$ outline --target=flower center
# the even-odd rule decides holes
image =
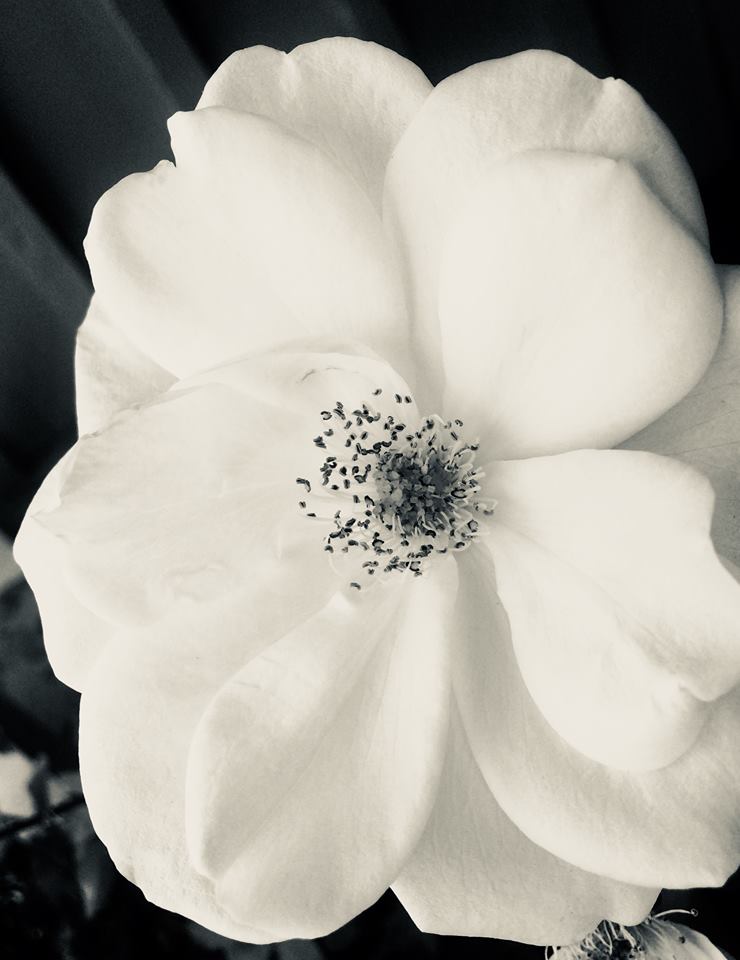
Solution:
[[[296,482],[305,488],[305,499],[298,502],[309,518],[331,520],[331,529],[324,539],[324,549],[338,564],[348,560],[353,578],[350,585],[359,590],[369,579],[407,571],[418,577],[434,554],[465,550],[481,532],[477,514],[492,515],[496,502],[480,497],[483,472],[474,464],[478,444],[465,442],[460,433],[462,420],[445,421],[436,414],[409,424],[401,414],[405,405],[413,404],[412,397],[395,394],[392,412],[382,412],[367,402],[350,411],[340,401],[330,410],[320,411],[325,428],[312,442],[327,454],[314,481],[297,477]],[[377,389],[372,396],[379,397],[383,390]]]

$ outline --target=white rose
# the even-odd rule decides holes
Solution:
[[[391,885],[417,924],[429,931],[567,944],[605,919],[632,925],[648,914],[659,888],[722,884],[738,863],[740,591],[709,537],[714,497],[705,469],[717,490],[715,541],[727,559],[737,559],[738,276],[727,274],[727,328],[721,339],[723,303],[695,185],[674,141],[634,91],[620,81],[596,79],[560,55],[535,51],[470,67],[435,88],[406,60],[373,44],[338,38],[309,44],[288,55],[258,47],[234,54],[209,81],[198,109],[170,120],[176,162],[127,178],[102,197],[86,243],[97,294],[77,341],[80,440],[48,477],[24,520],[16,551],[40,604],[49,654],[59,678],[81,691],[81,775],[93,822],[117,865],[151,900],[234,938],[255,942],[321,935],[348,921]]]

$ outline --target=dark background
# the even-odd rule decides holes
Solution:
[[[0,529],[12,537],[32,493],[46,470],[74,439],[72,359],[75,333],[91,291],[81,246],[93,204],[104,190],[130,171],[148,169],[169,153],[165,119],[175,111],[193,107],[208,76],[233,50],[260,42],[283,49],[323,36],[352,35],[381,42],[416,61],[434,82],[471,63],[533,47],[551,48],[572,57],[599,76],[619,75],[637,88],[675,134],[695,173],[707,212],[713,253],[718,262],[740,262],[740,6],[735,0],[497,0],[477,3],[433,0],[0,0]],[[20,749],[39,769],[33,788],[37,813],[30,822],[0,819],[0,953],[3,957],[126,958],[145,948],[162,957],[269,957],[277,951],[229,948],[224,941],[199,935],[190,924],[145,904],[137,890],[115,875],[89,829],[74,783],[76,697],[52,679],[44,660],[34,605],[23,583],[17,583],[2,596],[0,612],[0,750]],[[389,894],[361,919],[319,944],[291,943],[279,949],[282,960],[328,957],[541,956],[541,952],[495,943],[419,936]],[[665,903],[698,906],[702,912],[696,924],[727,950],[740,957],[735,920],[738,884],[722,891],[667,895]]]

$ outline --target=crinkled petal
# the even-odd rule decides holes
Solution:
[[[85,318],[77,333],[75,360],[75,379],[78,428],[81,435],[104,427],[116,412],[138,403],[144,402],[165,391],[176,381],[174,375],[160,366],[135,346],[109,316],[101,309],[98,296],[93,298]]]
[[[288,54],[263,46],[256,46],[233,53],[208,81],[198,105],[204,107],[219,105],[266,116],[313,142],[357,180],[376,205],[380,207],[386,165],[399,137],[432,88],[422,71],[407,59],[379,45],[349,37],[333,37],[301,45]]]
[[[626,924],[638,923],[647,915],[660,890],[625,885],[580,870],[553,856],[526,838],[502,811],[485,782],[472,755],[457,710],[453,711],[449,749],[435,806],[421,840],[392,888],[421,930],[431,933],[498,938],[544,944],[565,944],[585,937],[605,918]]]
[[[45,650],[56,676],[67,685],[80,691],[88,671],[114,631],[114,625],[94,614],[76,595],[68,575],[64,545],[36,518],[35,514],[53,511],[59,507],[61,490],[72,467],[76,451],[73,447],[50,473],[37,492],[22,523],[14,544],[14,555],[34,593],[42,622]]]
[[[211,881],[194,870],[187,851],[185,819],[185,784],[187,755],[196,725],[217,689],[251,657],[325,602],[308,562],[303,577],[292,587],[289,603],[272,593],[261,608],[249,587],[192,609],[179,609],[145,629],[120,633],[98,659],[83,690],[80,721],[80,764],[83,788],[93,824],[119,870],[154,903],[187,916],[223,935],[250,942],[269,941],[271,933],[237,921],[221,906]]]
[[[451,232],[440,272],[440,320],[444,370],[446,375],[445,408],[480,433],[482,447],[496,458],[524,457],[592,446],[607,447],[623,440],[673,406],[699,381],[716,349],[722,322],[722,295],[709,254],[648,189],[629,162],[562,152],[529,152],[498,165],[472,197]]]
[[[431,809],[441,769],[448,724],[450,615],[456,591],[456,567],[449,558],[419,580],[387,584],[361,595],[349,589],[338,595],[325,609],[258,655],[220,689],[201,719],[190,752],[187,789],[188,835],[193,862],[215,882],[218,899],[235,918],[270,930],[274,939],[319,936],[337,928],[375,901],[390,884],[419,837]]]
[[[103,309],[115,309],[116,323],[137,347],[178,377],[299,336],[342,335],[364,340],[390,358],[406,341],[405,309],[397,275],[377,213],[359,185],[317,147],[266,118],[218,107],[177,114],[169,121],[177,166],[162,161],[152,172],[130,176],[106,193],[94,210],[86,245],[93,281]]]
[[[628,451],[581,451],[557,456],[492,464],[486,468],[486,484],[498,501],[493,528],[485,544],[494,558],[498,593],[509,618],[514,649],[527,689],[548,721],[575,748],[601,763],[624,769],[649,769],[671,763],[695,740],[712,703],[740,680],[740,588],[718,559],[709,535],[714,494],[705,478],[684,463],[651,454]]]
[[[711,480],[716,496],[712,533],[719,553],[740,565],[740,267],[731,267],[723,270],[725,301],[725,323],[718,349],[705,376],[686,398],[661,418],[627,441],[624,446],[631,449],[641,449],[677,457],[697,467]]]
[[[690,169],[669,132],[636,91],[617,79],[599,80],[567,58],[550,51],[533,50],[471,66],[439,83],[405,131],[389,165],[385,191],[388,217],[395,224],[403,254],[412,275],[410,297],[414,306],[415,342],[417,353],[439,373],[437,347],[437,292],[440,257],[449,227],[492,163],[527,150],[551,149],[594,154],[631,161],[647,184],[672,212],[706,244],[707,233],[700,199]]]
[[[667,767],[647,772],[624,772],[593,761],[566,743],[546,720],[527,690],[513,651],[506,614],[491,586],[496,580],[482,550],[473,557],[462,555],[458,612],[462,644],[453,664],[458,703],[474,756],[490,789],[507,815],[535,843],[579,868],[635,885],[678,888],[722,885],[740,862],[740,772],[736,761],[740,722],[740,697],[737,687],[717,702],[692,747]]]

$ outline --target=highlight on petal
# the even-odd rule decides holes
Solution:
[[[690,747],[706,719],[710,704],[740,681],[740,588],[718,559],[709,535],[713,496],[707,479],[682,463],[650,454],[624,451],[585,451],[486,466],[486,479],[497,500],[495,523],[486,542],[495,562],[497,590],[509,618],[514,652],[529,692],[547,720],[572,746],[601,763],[627,770],[650,769],[668,764]]]
[[[190,855],[199,870],[213,879],[218,899],[234,918],[271,930],[272,938],[313,937],[328,933],[374,902],[393,880],[424,827],[436,792],[448,728],[450,615],[456,591],[456,567],[450,558],[414,582],[386,584],[365,594],[338,594],[326,608],[253,658],[220,689],[201,719],[190,750],[187,785],[187,825]]]
[[[498,165],[480,185],[452,229],[441,266],[439,305],[443,362],[446,378],[445,407],[477,426],[484,449],[495,458],[525,457],[590,446],[607,447],[625,439],[680,400],[702,376],[716,348],[722,323],[722,298],[712,261],[704,248],[685,230],[648,189],[629,163],[562,152],[530,152]]]
[[[483,776],[503,810],[531,841],[581,869],[635,885],[676,888],[722,885],[740,862],[740,772],[736,760],[740,723],[740,694],[737,687],[716,702],[692,747],[671,764],[658,770],[624,772],[591,760],[561,738],[543,716],[524,683],[509,636],[509,626],[503,605],[491,588],[496,576],[481,550],[476,557],[462,556],[458,607],[460,654],[454,661],[454,683],[466,733]]]
[[[377,213],[357,183],[318,148],[266,118],[218,107],[175,115],[169,122],[177,166],[164,162],[148,173],[131,175],[105,194],[94,210],[85,247],[101,308],[115,310],[116,322],[135,346],[179,377],[300,336],[340,335],[363,340],[391,359],[406,343],[405,307],[397,273]]]
[[[60,493],[73,466],[76,453],[74,448],[63,457],[46,478],[31,503],[14,542],[14,555],[32,589],[39,609],[46,652],[55,674],[64,683],[77,691],[81,690],[88,671],[114,632],[114,625],[93,613],[82,601],[75,591],[68,575],[64,545],[37,519],[36,515],[57,509],[60,503]]]
[[[78,429],[81,434],[92,432],[104,426],[116,412],[150,399],[166,390],[174,383],[176,378],[133,345],[123,332],[100,307],[99,298],[94,296],[84,320],[77,333],[75,360],[75,383]]]
[[[429,96],[405,132],[389,164],[385,193],[387,217],[395,226],[402,254],[411,273],[410,291],[415,327],[415,347],[427,366],[431,364],[439,376],[439,358],[436,345],[438,271],[443,244],[456,215],[474,193],[478,183],[496,162],[529,150],[558,150],[599,155],[631,161],[651,191],[706,245],[707,233],[700,198],[689,167],[669,132],[636,91],[619,79],[598,79],[567,58],[551,51],[532,50],[472,66],[442,81]]]
[[[435,806],[421,839],[392,888],[420,929],[431,933],[500,938],[538,944],[567,943],[584,937],[606,916],[628,925],[641,921],[649,911],[660,890],[623,884],[576,869],[528,840],[502,811],[485,782],[472,755],[458,712],[455,708],[443,774]]]
[[[407,59],[379,45],[349,37],[333,37],[297,46],[289,54],[264,46],[257,46],[235,52],[221,66],[207,83],[197,107],[222,106],[266,116],[317,145],[356,179],[376,206],[380,207],[386,165],[402,133],[433,87],[421,70]]]
[[[725,317],[722,335],[714,358],[705,375],[685,399],[659,419],[623,444],[624,448],[651,451],[676,457],[695,466],[710,479],[716,496],[712,535],[719,554],[740,565],[740,268],[732,267],[721,270],[725,297]]]

